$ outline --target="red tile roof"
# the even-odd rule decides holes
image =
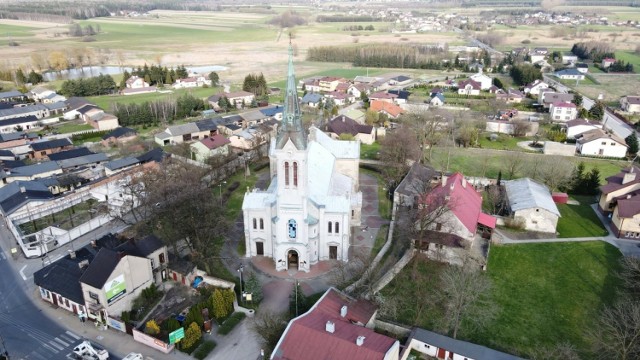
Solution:
[[[357,323],[366,324],[373,317],[376,307],[367,302],[356,301],[335,289],[330,288],[310,311],[292,320],[286,330],[273,353],[273,359],[282,360],[319,360],[336,359],[359,360],[382,359],[392,346],[396,343],[395,339],[379,334]],[[326,325],[329,320],[334,323],[334,333],[326,331]],[[347,305],[347,314],[344,318],[339,314],[343,305]],[[360,335],[365,337],[363,344],[359,347],[355,342]]]
[[[387,112],[390,115],[395,118],[396,117],[403,113],[403,109],[395,104],[384,101],[378,100],[370,100],[370,108],[374,111],[378,112],[383,111]]]
[[[221,134],[215,134],[210,137],[201,140],[200,142],[204,145],[209,149],[212,150],[222,146],[231,142]]]
[[[572,103],[559,101],[558,102],[554,102],[552,105],[555,107],[570,108],[576,108],[576,105]]]
[[[472,185],[468,183],[461,173],[455,173],[446,180],[446,184],[443,186],[440,184],[432,190],[426,195],[426,202],[429,204],[437,204],[439,199],[446,199],[448,208],[471,233],[475,233],[481,212],[482,201],[481,197]]]

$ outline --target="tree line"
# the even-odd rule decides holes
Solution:
[[[98,23],[95,28],[90,24],[83,27],[80,24],[74,23],[69,26],[69,36],[75,37],[92,36],[96,35],[101,32],[101,28]]]
[[[372,67],[407,68],[430,69],[440,69],[451,66],[454,63],[450,61],[443,64],[443,60],[447,59],[447,55],[443,48],[414,44],[367,44],[369,45],[344,47],[332,46],[319,46],[309,48],[307,55],[307,60],[311,61],[332,62],[351,62],[353,66]]]
[[[266,80],[263,74],[261,73],[259,74],[248,74],[244,79],[242,88],[244,92],[245,91],[253,93],[257,97],[262,97],[267,96],[269,91]]]
[[[75,96],[81,97],[84,96],[94,96],[110,94],[114,92],[116,88],[115,82],[111,76],[100,74],[99,76],[85,79],[68,80],[63,83],[61,87],[60,93],[68,97]]]
[[[601,42],[590,42],[588,43],[582,42],[576,43],[571,47],[571,52],[580,58],[584,60],[588,59],[593,61],[599,63],[605,58],[614,58],[615,55],[613,47],[609,44]]]
[[[150,126],[155,126],[159,124],[171,123],[175,120],[194,116],[200,111],[205,110],[205,104],[203,100],[195,97],[190,94],[184,94],[175,99],[173,98],[137,104],[130,104],[112,103],[110,110],[118,118],[121,126],[132,126],[137,125],[145,127]]]
[[[316,17],[316,22],[376,22],[383,21],[383,19],[370,16],[359,16],[337,15],[320,15]]]
[[[174,69],[155,65],[149,66],[146,63],[143,67],[137,66],[139,68],[133,69],[131,73],[125,70],[120,86],[121,89],[126,87],[126,82],[130,77],[134,75],[144,79],[150,86],[157,85],[170,84],[174,83],[176,79],[188,78],[188,71],[184,65],[181,65]]]
[[[364,27],[361,25],[346,25],[341,29],[344,31],[371,31],[375,30],[374,26],[370,24],[371,25],[364,26]]]
[[[538,79],[542,80],[543,76],[541,70],[537,67],[533,65],[525,63],[523,63],[516,65],[512,66],[509,72],[515,83],[519,85],[525,85],[530,83]]]

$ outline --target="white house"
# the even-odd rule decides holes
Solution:
[[[216,134],[193,143],[190,146],[192,160],[203,162],[207,159],[214,156],[225,156],[229,154],[229,147],[230,141],[221,134]]]
[[[177,79],[173,85],[173,87],[177,89],[180,88],[186,88],[201,87],[205,85],[210,86],[212,83],[210,79],[208,79],[201,75],[189,77],[182,79]]]
[[[626,112],[635,113],[639,113],[640,111],[640,96],[625,96],[620,99],[620,101],[621,109]]]
[[[566,135],[567,139],[574,139],[578,135],[594,129],[601,129],[602,127],[601,125],[592,123],[585,119],[574,119],[566,122]]]
[[[126,88],[133,89],[138,89],[148,87],[150,86],[144,79],[139,77],[135,75],[133,75],[126,80]]]
[[[552,121],[561,122],[565,122],[576,119],[578,111],[576,105],[572,103],[566,102],[556,102],[552,103],[549,109],[550,117]]]
[[[566,80],[584,80],[585,78],[585,74],[580,71],[579,70],[574,68],[569,68],[571,69],[566,69],[555,72],[555,76],[561,79]]]
[[[533,53],[531,54],[530,55],[530,60],[532,64],[535,64],[539,62],[544,61],[546,60],[546,56],[545,54]]]
[[[471,79],[467,79],[469,80],[465,80],[458,83],[458,94],[465,95],[479,95],[480,93],[481,88],[481,84]]]
[[[480,83],[481,90],[487,90],[492,86],[493,82],[492,78],[486,75],[482,72],[482,69],[480,69],[479,72],[471,76],[470,75],[470,79]]]
[[[564,64],[575,64],[578,60],[578,56],[572,53],[563,53],[562,58],[563,65]]]
[[[627,146],[625,141],[613,134],[607,133],[600,129],[594,129],[576,136],[577,141],[576,146],[577,152],[582,155],[624,158],[626,155],[628,146]]]
[[[524,87],[524,93],[526,94],[530,94],[534,96],[538,96],[542,90],[550,88],[548,84],[541,80],[538,79]]]
[[[560,214],[548,188],[546,186],[528,178],[504,181],[505,190],[512,218],[522,223],[525,230],[541,232],[555,233],[557,224]]]
[[[255,96],[253,93],[245,91],[238,91],[234,92],[229,92],[224,94],[230,103],[232,104],[237,108],[241,108],[244,106],[248,106],[252,103],[255,98]]]
[[[359,225],[363,194],[359,190],[359,169],[360,147],[358,141],[340,141],[332,139],[321,131],[312,127],[308,136],[302,126],[300,106],[298,99],[293,67],[293,50],[290,46],[288,72],[282,123],[276,138],[272,138],[269,152],[271,183],[267,190],[254,190],[245,194],[243,205],[246,257],[265,256],[273,259],[277,271],[292,269],[309,272],[312,266],[323,260],[349,261],[350,229]]]

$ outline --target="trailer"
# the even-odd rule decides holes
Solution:
[[[108,360],[109,356],[107,350],[99,348],[91,343],[90,341],[85,340],[75,347],[71,353],[66,357],[70,359],[81,360]]]

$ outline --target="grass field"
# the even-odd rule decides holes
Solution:
[[[608,235],[608,233],[590,205],[595,202],[594,198],[585,196],[579,197],[572,196],[580,201],[580,205],[560,204],[556,204],[561,214],[561,218],[559,218],[557,226],[558,238],[585,237],[595,237]]]
[[[640,55],[627,51],[616,51],[615,54],[616,59],[631,63],[634,67],[634,72],[639,73],[640,73]]]
[[[70,133],[87,130],[92,130],[93,128],[92,126],[87,124],[66,123],[55,127],[54,130],[62,134],[66,133]]]
[[[585,356],[588,351],[588,345],[584,334],[603,305],[609,304],[615,297],[615,292],[618,284],[615,275],[621,254],[615,247],[604,242],[586,242],[584,243],[561,243],[527,244],[492,247],[488,265],[488,275],[493,279],[494,289],[493,294],[494,300],[501,309],[495,322],[486,332],[477,334],[473,339],[490,346],[509,351],[514,350],[526,356],[534,356],[539,346],[548,347],[565,342],[572,344]]]
[[[138,104],[172,98],[176,98],[183,94],[189,93],[198,98],[206,98],[217,93],[222,92],[221,88],[195,88],[191,89],[170,89],[171,92],[165,93],[149,93],[133,95],[110,95],[87,97],[87,100],[108,111],[112,103],[127,104]]]
[[[518,142],[524,141],[531,140],[531,138],[523,137],[514,137],[509,135],[501,134],[497,137],[499,138],[495,141],[491,141],[489,137],[490,133],[481,133],[479,139],[479,146],[485,149],[507,150],[522,151],[526,151],[526,150],[518,146]]]
[[[380,144],[377,142],[372,143],[374,144],[369,145],[361,143],[360,154],[361,152],[361,158],[364,159],[376,159],[378,158],[378,154],[380,150]]]

